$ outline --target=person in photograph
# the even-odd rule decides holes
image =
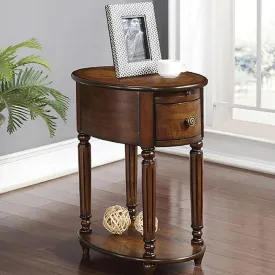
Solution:
[[[145,60],[146,58],[146,53],[144,44],[144,33],[141,31],[140,26],[140,20],[137,18],[132,18],[127,20],[128,24],[128,29],[125,36],[125,40],[127,52],[128,60],[129,62]]]
[[[123,19],[122,23],[123,21],[123,25],[124,37],[125,37],[129,29],[128,23],[128,19]]]

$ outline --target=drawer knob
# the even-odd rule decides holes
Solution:
[[[187,122],[188,126],[192,126],[191,127],[195,125],[196,123],[196,118],[194,116],[190,116],[187,120],[186,118],[186,124]]]

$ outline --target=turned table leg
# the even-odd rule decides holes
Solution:
[[[92,231],[90,227],[91,223],[90,221],[91,217],[91,147],[89,142],[90,136],[83,133],[78,134],[79,143],[78,148],[79,170],[79,183],[80,205],[80,210],[81,226],[80,233],[88,233]],[[89,254],[89,248],[85,244],[81,242],[81,246],[84,254]]]
[[[155,154],[154,148],[150,149],[143,149],[142,154],[143,159],[142,164],[142,184],[143,206],[143,236],[145,252],[144,254],[144,258],[155,258],[155,228],[156,206],[156,171],[154,158]],[[144,266],[145,270],[151,269],[152,271],[156,266],[152,264],[145,264]]]
[[[125,158],[126,180],[126,194],[127,200],[126,204],[132,221],[135,221],[136,217],[137,195],[137,146],[131,145],[125,145]]]
[[[193,230],[192,233],[193,237],[191,241],[192,244],[203,245],[202,233],[203,223],[203,153],[201,149],[203,145],[202,141],[191,145],[192,150],[190,152],[190,165],[191,169],[190,174],[190,179],[191,187],[190,185],[191,199],[191,208],[192,222],[191,226]],[[195,264],[200,266],[203,256],[201,258],[195,259]]]

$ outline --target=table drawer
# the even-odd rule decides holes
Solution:
[[[179,103],[161,104],[156,104],[156,141],[167,140],[175,140],[189,138],[196,136],[201,134],[201,105],[200,98],[193,101],[183,102]]]

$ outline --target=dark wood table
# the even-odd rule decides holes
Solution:
[[[186,72],[173,79],[162,78],[158,74],[117,79],[113,67],[95,67],[77,70],[71,74],[76,83],[77,125],[79,144],[80,214],[81,222],[81,228],[78,233],[84,256],[88,255],[91,248],[106,254],[129,260],[142,262],[147,273],[153,272],[156,265],[163,263],[173,263],[194,260],[196,265],[200,265],[205,251],[205,245],[202,238],[203,218],[203,164],[202,141],[204,132],[203,107],[203,88],[207,83],[207,79],[203,76],[194,73]],[[126,165],[126,185],[127,205],[132,222],[136,217],[137,195],[137,145],[142,148],[142,193],[144,218],[143,223],[144,230],[143,239],[141,234],[134,230],[132,226],[121,236],[111,234],[103,227],[102,222],[96,222],[91,225],[91,147],[89,142],[90,136],[109,141],[125,144]],[[188,231],[165,224],[165,221],[159,221],[159,231],[155,232],[156,200],[156,180],[155,147],[187,145],[191,144],[190,159],[190,180],[192,228],[192,241],[188,241]]]

